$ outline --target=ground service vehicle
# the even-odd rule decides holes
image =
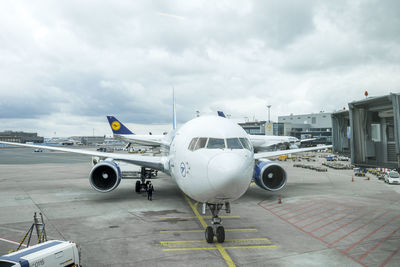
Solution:
[[[384,176],[384,179],[386,183],[393,184],[400,184],[400,176],[398,172],[394,171],[389,171],[391,172],[386,172]]]
[[[80,252],[77,245],[74,242],[68,241],[51,240],[46,242],[41,243],[6,255],[0,256],[0,267],[52,267],[56,266],[71,267],[76,267],[80,266]]]
[[[357,176],[365,176],[366,171],[364,169],[360,168],[354,168],[353,171],[354,171],[354,175]]]

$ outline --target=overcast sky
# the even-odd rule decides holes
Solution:
[[[146,133],[148,128],[157,134],[170,128],[172,109],[172,87],[174,87],[177,103],[178,124],[182,124],[195,116],[197,110],[204,114],[223,110],[237,120],[246,117],[262,120],[268,118],[267,105],[271,103],[271,119],[277,120],[277,116],[325,111],[330,112],[343,108],[349,102],[363,98],[364,91],[368,90],[370,96],[378,96],[400,91],[400,0],[373,1],[338,0],[332,1],[159,1],[0,1],[0,130],[17,130],[34,131],[43,136],[93,135],[111,134],[105,115],[113,114],[139,133]]]

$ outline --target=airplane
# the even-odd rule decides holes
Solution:
[[[283,147],[287,149],[298,149],[302,143],[312,141],[318,139],[316,138],[303,139],[299,140],[298,138],[291,136],[279,136],[257,135],[253,135],[249,134],[249,138],[253,145],[255,153],[256,152],[269,151],[273,149],[274,150],[278,148]],[[226,117],[223,111],[217,111],[218,116],[226,118]]]
[[[169,142],[169,136],[163,135],[136,135],[132,132],[116,118],[113,116],[107,116],[114,138],[128,143],[127,147],[129,147],[132,143],[140,145],[151,146],[151,147],[166,146]],[[315,138],[309,139],[300,140],[295,137],[289,136],[275,136],[253,135],[249,135],[249,138],[254,148],[255,152],[267,151],[274,150],[279,147],[283,147],[289,149],[294,149],[299,148],[301,142],[315,140]],[[225,117],[224,113],[218,110],[218,116]]]
[[[115,139],[129,143],[132,143],[140,145],[149,146],[153,146],[151,147],[157,146],[168,145],[169,143],[168,136],[164,135],[136,135],[117,119],[113,116],[107,116],[107,118]]]
[[[103,159],[93,166],[89,174],[89,182],[94,190],[105,193],[112,191],[120,184],[122,177],[118,162],[123,162],[141,166],[141,178],[136,183],[136,188],[140,187],[143,182],[152,176],[152,172],[159,171],[171,176],[181,190],[189,197],[203,204],[204,210],[207,206],[212,214],[211,224],[205,230],[205,238],[208,243],[214,242],[214,235],[219,243],[225,242],[225,231],[218,213],[224,208],[228,214],[231,210],[231,202],[241,197],[247,190],[252,180],[260,187],[265,190],[274,191],[280,190],[286,185],[287,179],[286,171],[277,163],[265,158],[291,153],[295,153],[328,148],[332,146],[317,147],[255,153],[248,134],[237,124],[228,119],[215,116],[201,116],[187,122],[174,132],[170,142],[168,154],[157,156],[137,155],[118,153],[111,153],[88,150],[15,143],[0,141],[0,143],[28,147],[75,153],[99,157]]]
[[[132,143],[138,145],[154,147],[160,147],[161,151],[165,151],[169,149],[169,145],[176,129],[176,109],[174,89],[173,90],[173,103],[172,126],[172,130],[168,134],[162,135],[155,135],[151,134],[147,135],[136,135],[131,131],[122,123],[118,119],[113,116],[106,116],[113,133],[113,137],[119,140],[127,143],[126,149],[130,147]]]

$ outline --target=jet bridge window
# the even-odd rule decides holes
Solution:
[[[242,144],[244,148],[249,150],[252,151],[252,146],[248,139],[246,138],[239,138],[239,139]]]
[[[195,137],[197,138],[193,138],[190,143],[188,149],[191,151],[193,151],[195,147],[196,143],[199,138]]]
[[[243,147],[238,138],[228,138],[226,139],[227,141],[227,148],[232,149],[243,149]]]
[[[207,142],[207,138],[203,138],[205,137],[201,138],[198,138],[198,140],[195,145],[194,148],[194,150],[200,149],[205,147]]]
[[[225,147],[225,143],[224,139],[214,138],[209,138],[208,145],[207,143],[207,148],[212,149],[224,149]]]

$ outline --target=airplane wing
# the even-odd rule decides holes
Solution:
[[[168,157],[164,156],[147,156],[127,154],[117,153],[111,153],[95,151],[84,149],[76,149],[57,147],[48,146],[40,145],[33,145],[29,144],[8,142],[0,141],[1,144],[5,144],[17,146],[46,149],[49,150],[80,154],[92,156],[96,156],[104,158],[111,158],[115,160],[122,161],[134,164],[139,166],[151,168],[157,170],[164,172],[169,172],[167,171],[168,161]]]
[[[272,157],[281,155],[297,153],[311,151],[320,150],[330,148],[332,148],[332,145],[328,145],[326,146],[322,146],[306,148],[295,149],[285,150],[275,151],[265,152],[255,153],[253,158],[258,159]]]

